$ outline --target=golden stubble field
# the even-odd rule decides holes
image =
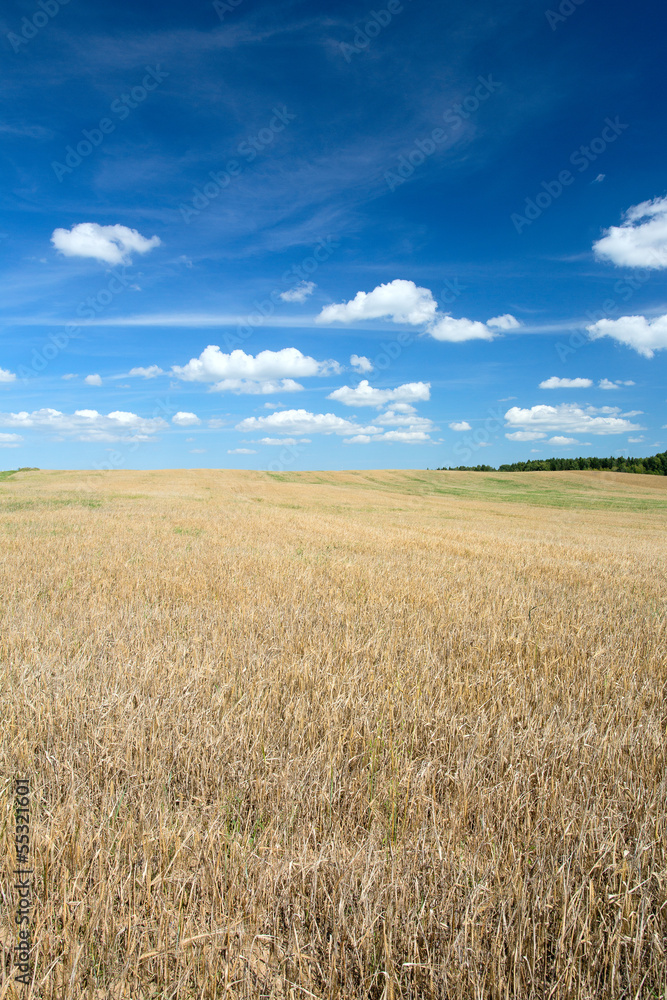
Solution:
[[[30,472],[0,480],[1,860],[0,997],[68,998],[467,998],[657,998],[666,996],[667,856],[667,479],[602,473],[488,474],[402,472],[284,474],[214,471],[91,473]],[[14,784],[17,773],[31,780],[31,856],[33,875],[33,986],[14,982]]]

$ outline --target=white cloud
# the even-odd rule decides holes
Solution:
[[[457,319],[449,315],[443,315],[439,314],[436,318],[428,327],[428,332],[434,339],[445,342],[462,342],[477,339],[492,341],[496,334],[484,323],[463,318]]]
[[[390,409],[374,418],[371,424],[363,426],[354,421],[341,418],[331,413],[317,414],[301,409],[276,412],[266,417],[249,417],[237,424],[236,429],[243,432],[265,430],[292,435],[313,434],[335,434],[347,439],[347,443],[366,443],[370,440],[416,444],[431,440],[428,433],[435,428],[431,420],[417,415],[415,408],[409,403],[396,403]],[[274,438],[262,438],[259,443],[286,443]]]
[[[620,385],[605,378],[602,378],[598,384],[598,388],[605,390],[618,390],[619,386]]]
[[[436,316],[437,304],[430,289],[418,287],[412,280],[396,279],[388,283],[382,284],[369,293],[359,291],[354,298],[348,302],[326,306],[317,317],[318,322],[328,323],[337,321],[348,323],[355,321],[382,318],[389,318],[392,322],[416,325],[427,323]]]
[[[470,424],[466,421],[454,421],[449,424],[449,428],[455,431],[459,432],[468,431],[472,429]]]
[[[225,426],[225,421],[219,418],[213,418],[208,420],[208,427],[212,429],[219,429]]]
[[[92,386],[102,386],[102,380],[100,374],[91,374],[86,376],[84,380],[85,384]]]
[[[137,231],[122,225],[109,225],[103,226],[96,223],[80,223],[68,230],[61,228],[54,229],[51,239],[52,244],[66,256],[76,256],[96,259],[111,265],[128,264],[131,260],[132,253],[144,254],[162,243],[156,235],[147,240]]]
[[[496,335],[495,329],[507,330],[516,328],[521,325],[513,316],[507,314],[493,318],[488,324],[463,318],[457,319],[448,314],[438,313],[436,300],[429,289],[417,286],[412,280],[396,279],[388,283],[379,285],[369,293],[359,291],[353,300],[325,307],[316,319],[322,323],[340,322],[349,323],[371,319],[388,318],[393,322],[424,326],[424,330],[437,340],[451,342],[462,342],[474,339],[492,340]]]
[[[627,316],[614,320],[602,319],[586,328],[592,341],[607,336],[635,349],[641,355],[648,358],[652,358],[655,351],[667,348],[667,313],[652,320],[647,319],[643,316]]]
[[[350,365],[360,373],[364,374],[372,372],[374,369],[372,362],[367,357],[354,354],[350,356]]]
[[[407,383],[396,388],[384,390],[372,387],[367,380],[362,380],[355,389],[346,385],[330,393],[327,398],[340,402],[347,406],[364,407],[364,406],[381,407],[390,402],[407,403],[419,401],[425,401],[430,399],[430,383],[420,382]]]
[[[198,425],[201,423],[200,418],[195,414],[191,412],[179,411],[172,418],[172,423],[180,427],[186,427]]]
[[[314,282],[305,280],[293,288],[279,294],[279,297],[284,301],[302,303],[311,295],[317,286]]]
[[[487,320],[486,325],[492,328],[502,330],[511,330],[519,328],[521,325],[519,321],[511,314],[505,314]]]
[[[344,436],[349,436],[359,433],[380,433],[379,429],[361,427],[355,423],[330,413],[322,414],[316,414],[303,409],[291,409],[273,413],[267,416],[246,418],[236,425],[236,429],[240,431],[252,432],[266,430],[298,435],[311,433],[334,434]]]
[[[578,440],[574,438],[562,436],[554,436],[548,439],[548,443],[553,445],[560,446],[566,446],[578,443]]]
[[[206,453],[206,449],[200,448],[196,448],[194,449],[190,449],[189,452],[191,454],[204,454]]]
[[[620,386],[633,386],[637,383],[631,380],[616,380],[616,384]]]
[[[397,406],[391,408],[384,413],[373,419],[373,423],[382,426],[388,426],[405,427],[411,430],[434,430],[434,423],[428,418],[418,416],[412,406],[408,412]]]
[[[667,268],[667,197],[647,201],[632,207],[625,214],[621,226],[613,226],[606,230],[604,236],[593,245],[594,254],[599,258],[610,261],[618,266],[639,267],[651,269],[660,269]]]
[[[9,383],[15,381],[16,375],[10,371],[5,369],[0,368],[0,383]]]
[[[259,439],[258,443],[269,446],[294,446],[298,444],[310,444],[311,440],[307,438],[300,438],[298,439],[289,437],[287,438],[277,438],[266,437]]]
[[[302,387],[291,380],[296,377],[322,376],[339,373],[341,369],[337,362],[330,360],[321,362],[303,354],[297,348],[287,348],[277,351],[264,350],[255,356],[250,355],[239,349],[225,355],[217,345],[208,345],[198,358],[193,358],[184,366],[172,366],[172,372],[181,380],[216,383],[214,389],[239,393],[263,393],[280,391],[280,385],[275,389],[277,379],[286,379],[284,391],[296,391]]]
[[[362,434],[358,434],[350,438],[346,438],[343,442],[343,444],[367,444],[374,440],[371,436]]]
[[[381,440],[393,442],[415,444],[430,441],[430,437],[425,431],[419,430],[412,430],[408,429],[403,431],[388,431],[383,436]]]
[[[5,448],[11,448],[18,447],[24,440],[21,435],[15,434],[0,433],[0,447]]]
[[[292,379],[257,381],[246,379],[225,379],[212,386],[211,391],[222,392],[230,392],[236,394],[264,395],[282,392],[295,392],[304,390],[304,386]]]
[[[78,377],[78,375],[74,373],[69,373],[62,375],[62,379],[65,380],[70,380]]]
[[[562,378],[553,376],[539,383],[539,388],[546,389],[569,388],[587,388],[593,385],[592,380],[587,378]]]
[[[629,437],[628,440],[629,443],[640,443],[644,441],[645,439],[643,435],[642,436],[636,437]]]
[[[524,442],[537,440],[545,438],[546,434],[542,432],[530,431],[518,431],[511,433],[506,433],[505,437],[510,440],[515,441]]]
[[[621,412],[618,408],[606,407],[597,409],[591,406],[584,408],[576,404],[562,404],[555,407],[542,404],[528,408],[512,407],[504,415],[508,427],[520,428],[524,431],[567,431],[577,433],[589,433],[602,435],[623,433],[643,429],[639,426],[617,415]]]
[[[155,364],[148,367],[134,367],[128,372],[129,376],[144,377],[142,378],[150,379],[165,373],[163,371],[158,365]]]
[[[60,437],[67,437],[82,441],[106,442],[111,441],[144,441],[168,426],[162,418],[145,419],[131,412],[115,411],[105,416],[97,411],[88,409],[78,410],[71,414],[66,414],[52,408],[42,408],[31,413],[24,411],[17,413],[0,413],[0,426],[47,431]]]
[[[235,449],[227,450],[227,454],[234,455],[246,455],[257,454],[256,450],[244,448],[239,448]]]

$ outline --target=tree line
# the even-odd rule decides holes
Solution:
[[[605,470],[640,474],[667,475],[667,451],[649,457],[639,458],[618,456],[605,458],[601,457],[553,458],[529,460],[500,465],[497,469],[489,465],[442,467],[435,471],[510,472],[552,471]]]

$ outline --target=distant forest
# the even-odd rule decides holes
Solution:
[[[618,456],[605,458],[591,457],[565,458],[550,458],[539,460],[530,460],[500,465],[497,469],[488,465],[448,467],[439,468],[435,471],[524,472],[545,471],[608,470],[618,472],[658,475],[667,475],[667,451],[645,458],[638,458]]]

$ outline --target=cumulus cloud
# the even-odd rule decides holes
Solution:
[[[287,348],[277,351],[265,350],[254,356],[237,349],[228,354],[222,352],[219,346],[209,344],[198,358],[191,359],[185,366],[172,366],[173,375],[183,380],[214,383],[213,390],[257,394],[285,391],[298,391],[303,387],[294,381],[295,377],[325,376],[339,373],[341,369],[337,362],[330,360],[320,362],[303,354],[297,348]]]
[[[627,316],[614,320],[602,319],[587,327],[590,339],[594,340],[607,336],[634,349],[641,355],[647,358],[653,358],[655,351],[667,348],[667,314],[649,320],[643,316]]]
[[[307,438],[300,438],[298,439],[290,437],[284,438],[279,438],[266,437],[259,439],[258,443],[269,446],[294,446],[298,444],[307,444],[311,443],[311,440]]]
[[[428,325],[428,333],[436,340],[447,342],[462,342],[476,339],[480,339],[488,341],[493,340],[496,334],[484,323],[464,318],[457,319],[449,315],[443,315],[439,314],[432,323]]]
[[[406,383],[394,389],[380,389],[372,387],[367,380],[362,380],[355,389],[346,385],[330,393],[327,398],[340,402],[347,406],[362,407],[366,406],[379,408],[391,402],[408,403],[419,401],[425,401],[430,399],[430,383],[420,382]]]
[[[347,302],[325,306],[317,318],[319,322],[328,323],[336,321],[348,323],[355,321],[382,318],[388,318],[393,322],[414,325],[425,324],[434,318],[437,310],[437,304],[430,289],[419,287],[411,280],[396,279],[388,283],[382,284],[369,293],[359,291],[353,299]]]
[[[142,377],[148,379],[156,377],[159,375],[164,374],[163,370],[156,364],[146,367],[135,367],[130,370],[128,374],[133,377]]]
[[[61,438],[72,438],[82,441],[104,442],[121,441],[148,441],[154,434],[168,426],[162,418],[143,418],[131,412],[117,411],[104,415],[95,410],[89,409],[78,410],[71,414],[66,414],[52,408],[44,408],[31,412],[23,411],[16,413],[0,413],[0,426],[47,431]]]
[[[429,436],[425,431],[408,429],[400,431],[389,431],[384,434],[382,440],[386,441],[413,444],[426,442],[430,440]]]
[[[554,436],[548,439],[548,443],[553,445],[560,446],[566,446],[578,443],[577,439],[569,437],[563,436]]]
[[[363,426],[354,421],[341,418],[331,413],[321,414],[312,413],[303,409],[280,411],[265,417],[249,417],[237,424],[235,429],[245,432],[253,432],[265,430],[294,435],[313,434],[338,435],[350,443],[366,443],[370,440],[414,444],[430,441],[429,433],[433,428],[433,423],[427,418],[419,417],[411,404],[398,404],[379,416],[368,425]],[[265,439],[259,443],[268,443],[276,439]]]
[[[239,448],[235,449],[227,450],[227,454],[234,455],[246,455],[257,454],[256,450],[245,448]]]
[[[598,388],[605,390],[618,390],[620,385],[605,378],[602,378],[598,384]]]
[[[523,442],[539,440],[547,437],[546,434],[542,432],[530,431],[518,431],[516,432],[508,433],[504,434],[506,438],[512,441],[516,441]]]
[[[192,412],[178,411],[172,418],[172,423],[180,427],[186,427],[199,425],[201,422],[198,416]]]
[[[157,235],[147,239],[136,230],[120,225],[101,225],[89,222],[76,225],[70,230],[58,227],[52,234],[51,241],[55,248],[66,256],[74,256],[92,258],[111,265],[129,264],[133,253],[145,254],[153,248],[159,246],[161,242]]]
[[[317,321],[323,323],[340,322],[349,323],[366,320],[384,318],[398,323],[424,327],[424,331],[439,341],[460,342],[476,339],[491,340],[497,335],[496,331],[514,329],[521,325],[510,313],[496,317],[486,323],[463,318],[457,319],[448,314],[438,313],[436,300],[430,290],[416,285],[412,280],[396,279],[388,283],[380,285],[370,292],[359,291],[353,300],[325,307],[317,317]]]
[[[322,414],[316,414],[303,409],[290,409],[273,413],[267,416],[246,418],[236,425],[237,430],[245,432],[253,432],[266,430],[297,435],[312,433],[333,434],[344,436],[349,436],[359,433],[380,433],[379,428],[364,428],[353,422],[330,413]]]
[[[359,434],[350,438],[346,438],[343,442],[343,444],[367,444],[374,440],[371,436],[363,434]]]
[[[569,388],[590,388],[593,384],[592,380],[587,378],[562,378],[553,376],[539,383],[539,388],[546,389]]]
[[[640,443],[644,441],[645,439],[643,435],[642,436],[634,437],[629,437],[628,440],[629,443]]]
[[[101,376],[96,373],[86,376],[84,380],[85,384],[92,386],[102,386],[102,381]]]
[[[505,419],[509,428],[516,428],[524,432],[564,431],[572,433],[589,433],[598,435],[617,434],[643,429],[638,425],[633,424],[623,416],[619,416],[619,408],[608,407],[598,408],[590,406],[584,408],[576,404],[562,404],[558,406],[551,406],[542,404],[529,408],[512,407],[505,413]],[[528,440],[514,437],[513,440]]]
[[[5,369],[0,368],[0,383],[8,383],[12,382],[16,380],[16,375],[10,371]]]
[[[492,328],[506,331],[519,328],[521,325],[517,319],[512,314],[505,314],[487,320],[486,325]]]
[[[0,433],[0,447],[5,448],[14,448],[19,446],[24,440],[22,436],[17,434]]]
[[[367,357],[354,354],[350,356],[350,365],[360,373],[364,374],[372,372],[374,369],[372,362]]]
[[[455,431],[459,432],[468,431],[472,429],[470,424],[466,421],[454,421],[449,424],[449,428]]]
[[[236,394],[264,395],[282,392],[295,392],[302,391],[304,386],[292,379],[268,380],[260,382],[248,379],[225,379],[212,386],[211,391],[222,392],[230,392]]]
[[[650,269],[667,269],[667,197],[647,201],[632,207],[625,213],[621,226],[613,226],[606,230],[604,236],[593,245],[594,254],[599,258],[610,261],[618,266],[639,267]]]
[[[384,413],[373,419],[373,423],[384,427],[388,426],[401,427],[411,430],[430,430],[434,429],[434,424],[430,419],[416,415],[416,412],[412,406],[407,410],[397,405],[389,409]]]
[[[293,288],[279,294],[279,297],[286,302],[293,302],[302,303],[311,295],[317,286],[314,282],[304,280]]]

